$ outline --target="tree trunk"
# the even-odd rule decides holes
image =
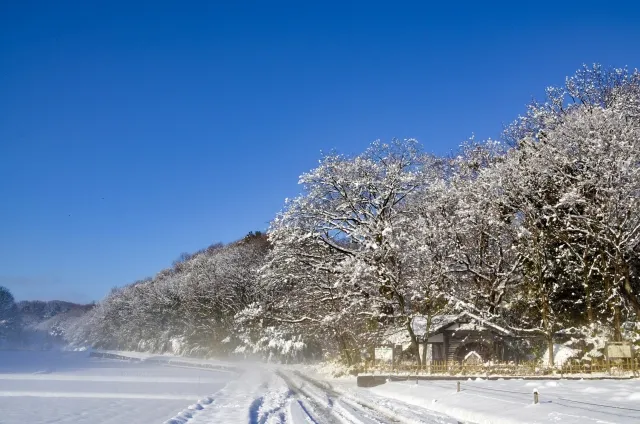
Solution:
[[[640,303],[637,296],[633,291],[633,288],[631,287],[629,266],[625,264],[624,278],[625,276],[621,289],[621,293],[627,300],[635,311],[637,317],[640,317]]]
[[[621,320],[621,313],[620,306],[618,302],[617,301],[614,305],[614,340],[618,342],[622,341]]]
[[[585,290],[586,304],[587,319],[589,324],[592,325],[594,321],[594,318],[592,302],[592,292],[591,287],[589,283],[589,268],[587,265],[587,255],[588,249],[585,249],[583,256],[583,285]]]
[[[621,316],[620,301],[616,299],[613,304],[614,310],[614,340],[618,342],[622,341],[621,322]],[[617,252],[615,262],[614,277],[618,279],[621,273],[620,266],[620,256]],[[618,287],[614,287],[613,291],[617,293],[619,298],[621,297],[619,291]]]
[[[554,367],[553,339],[553,325],[551,325],[549,317],[549,312],[547,302],[548,301],[547,297],[543,295],[543,309],[542,313],[543,323],[546,335],[548,349],[548,353],[549,367]]]
[[[420,354],[419,349],[417,338],[413,329],[411,325],[411,318],[407,318],[406,325],[410,336],[412,349],[415,349],[415,356],[418,366],[422,365],[421,362]]]
[[[341,350],[341,355],[343,359],[347,364],[350,367],[353,363],[346,341],[343,335],[339,335],[341,336],[338,336],[338,340]]]
[[[426,366],[426,362],[427,350],[428,344],[427,343],[430,333],[429,335],[429,330],[431,326],[431,313],[427,314],[427,320],[424,337],[423,344],[423,349],[422,353],[421,364],[422,366]]]
[[[553,367],[554,365],[554,347],[553,338],[552,334],[547,334],[547,338],[548,356],[548,361],[549,367]]]
[[[538,257],[537,270],[538,285],[541,289],[542,315],[542,322],[544,331],[546,336],[548,351],[548,366],[553,368],[554,364],[553,339],[554,326],[551,320],[551,315],[552,315],[549,295],[548,294],[548,290],[544,283],[544,278],[539,258]]]

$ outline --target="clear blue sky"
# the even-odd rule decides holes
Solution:
[[[0,1],[0,284],[10,288],[18,299],[100,300],[110,289],[156,273],[183,252],[195,251],[217,241],[230,242],[253,230],[264,230],[285,199],[298,194],[297,176],[316,165],[322,151],[360,152],[374,139],[418,137],[428,151],[445,155],[473,133],[482,138],[498,135],[503,124],[515,118],[533,96],[539,96],[547,85],[560,84],[583,63],[639,67],[640,14],[633,2],[621,3],[512,2],[495,6],[455,4],[435,7],[422,1],[406,5],[335,2],[237,2],[39,1]]]

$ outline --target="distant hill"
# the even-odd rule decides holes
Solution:
[[[82,317],[95,306],[92,304],[79,304],[57,300],[51,301],[21,301],[16,304],[18,314],[22,329],[22,335],[21,340],[24,347],[49,348],[57,344],[65,344],[67,341],[67,336],[71,334],[80,322]]]
[[[36,325],[42,322],[61,314],[66,314],[70,312],[79,312],[84,313],[91,309],[93,305],[78,304],[70,302],[57,300],[47,301],[36,301],[21,301],[16,304],[17,308],[22,320],[22,323],[26,326]]]

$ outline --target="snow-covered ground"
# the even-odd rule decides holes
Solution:
[[[218,391],[236,376],[230,373],[196,369],[188,369],[141,362],[136,363],[90,358],[88,352],[55,352],[1,351],[0,356],[0,424],[75,423],[160,423],[173,416],[187,405]]]
[[[295,368],[260,365],[247,366],[244,374],[220,391],[198,403],[190,406],[165,424],[217,424],[228,423],[269,424],[335,424],[339,423],[356,424],[412,423],[458,423],[458,421],[443,414],[395,400],[389,401],[366,390],[353,387],[350,393],[335,389],[330,382],[305,375]]]
[[[640,423],[640,380],[596,380],[570,381],[566,380],[552,381],[501,380],[495,381],[461,381],[461,390],[458,394],[455,381],[419,381],[417,385],[415,381],[391,382],[369,389],[370,394],[386,398],[388,403],[397,401],[443,413],[464,422],[505,424],[510,423],[560,423],[565,424],[612,423],[623,424]],[[338,383],[337,386],[342,385],[344,391],[362,392],[362,389],[354,389],[351,383]],[[539,391],[539,404],[533,405],[533,390]]]
[[[117,352],[122,355],[139,359],[134,362],[91,357],[88,352],[6,352],[0,352],[0,424],[31,423],[134,423],[199,424],[207,423],[224,424],[275,424],[393,423],[402,422],[425,423],[455,423],[456,421],[437,413],[396,401],[385,403],[384,399],[370,393],[343,394],[333,389],[329,382],[307,377],[297,369],[259,364],[236,364],[243,372],[232,372],[184,366],[186,362],[194,366],[229,365],[221,362]]]
[[[390,382],[373,388],[358,388],[353,377],[335,379],[322,376],[309,367],[284,367],[245,363],[235,364],[242,372],[232,372],[194,367],[229,366],[223,362],[126,353],[120,354],[140,359],[134,362],[89,357],[88,352],[0,352],[0,424],[77,423],[253,424],[350,423],[354,424],[407,423],[622,423],[640,423],[640,380],[579,381],[463,380],[458,394],[455,381]],[[532,391],[538,389],[541,403],[534,405]]]

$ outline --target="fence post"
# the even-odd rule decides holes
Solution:
[[[533,389],[533,394],[534,404],[538,404],[539,402],[539,394],[537,388]]]
[[[457,381],[457,392],[460,392],[461,388],[461,384],[460,381]]]

